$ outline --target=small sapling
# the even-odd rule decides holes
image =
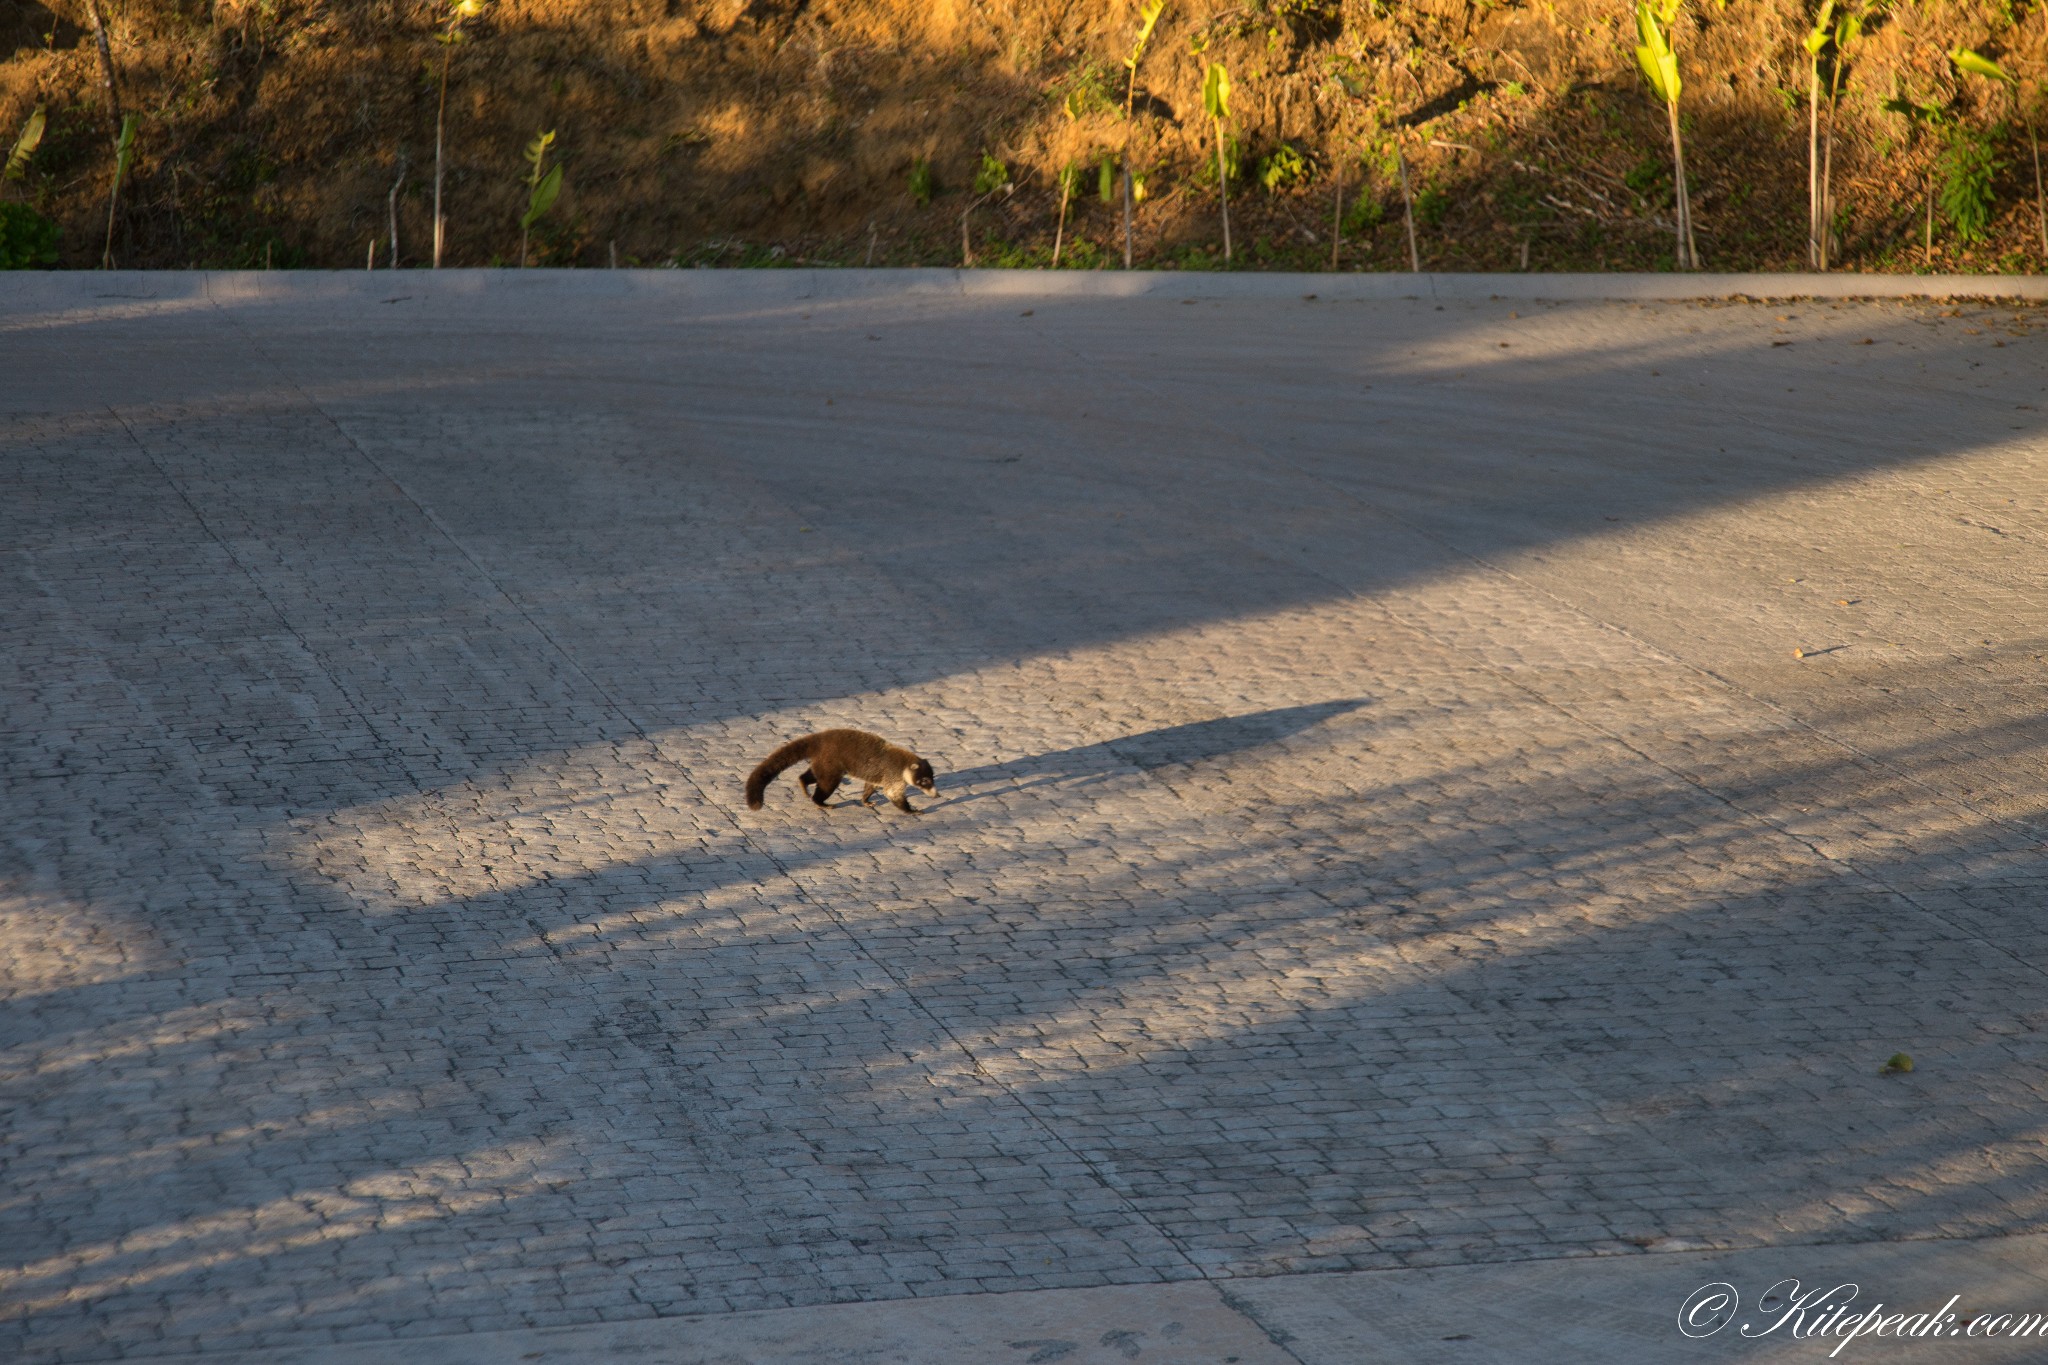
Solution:
[[[559,161],[550,169],[543,170],[547,154],[557,136],[553,129],[537,135],[527,146],[523,157],[531,168],[525,180],[529,193],[527,207],[520,220],[522,233],[520,255],[521,268],[528,266],[528,246],[530,230],[551,209],[559,194],[563,176],[563,168]]]
[[[1203,88],[1204,109],[1214,128],[1216,143],[1217,172],[1225,265],[1232,261],[1232,245],[1228,205],[1228,168],[1226,158],[1224,124],[1229,117],[1230,79],[1222,63],[1211,62],[1206,69]]]
[[[2020,106],[2020,86],[2018,80],[1998,64],[1970,49],[1956,48],[1949,53],[1950,59],[1958,69],[1968,74],[1995,81],[2005,86],[2011,96],[2015,115],[2026,129],[2030,143],[2037,194],[2037,215],[2044,256],[2048,256],[2048,195],[2044,195],[2042,172],[2037,133],[2031,118],[2026,117]]]
[[[132,163],[138,120],[134,113],[123,115],[121,128],[116,143],[116,156],[115,171],[110,194],[106,237],[102,260],[102,267],[111,269],[113,265],[112,250],[120,190],[127,171]]]
[[[1681,0],[1639,0],[1636,10],[1638,41],[1635,51],[1638,62],[1654,93],[1667,110],[1673,153],[1675,193],[1676,265],[1679,270],[1696,270],[1699,263],[1691,219],[1679,116],[1682,81],[1678,61],[1670,42],[1670,29],[1676,20]]]

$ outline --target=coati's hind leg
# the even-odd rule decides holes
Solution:
[[[839,787],[843,777],[842,772],[823,764],[814,764],[813,770],[805,775],[815,780],[815,787],[810,791],[812,801],[823,809],[831,797]]]
[[[799,777],[799,782],[806,796],[810,795],[812,786],[816,779],[814,774],[808,767]]]

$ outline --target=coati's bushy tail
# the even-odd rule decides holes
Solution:
[[[758,810],[763,808],[766,786],[788,768],[809,758],[817,736],[813,735],[794,740],[775,750],[754,769],[747,779],[745,789],[746,803],[749,809]]]

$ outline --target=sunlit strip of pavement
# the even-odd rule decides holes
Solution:
[[[514,293],[577,298],[655,297],[758,305],[930,296],[960,299],[1088,299],[1153,298],[1358,301],[1417,300],[1474,302],[1491,300],[1652,302],[1809,299],[2048,300],[2048,276],[1813,273],[1514,273],[1075,271],[929,268],[884,269],[795,267],[787,269],[469,269],[382,271],[205,271],[25,272],[0,282],[0,332],[25,321],[22,312],[39,308],[121,309],[199,301],[221,304],[373,297],[392,302]]]

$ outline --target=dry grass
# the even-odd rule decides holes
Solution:
[[[496,0],[455,55],[449,93],[451,264],[517,259],[523,146],[541,129],[557,128],[567,186],[535,250],[544,263],[671,262],[956,263],[960,212],[982,152],[1009,164],[1019,193],[976,214],[981,263],[1034,264],[1049,256],[1058,205],[1057,168],[1121,144],[1115,111],[1065,112],[1064,98],[1096,63],[1116,85],[1135,0]],[[1304,154],[1310,174],[1275,194],[1250,185],[1233,196],[1242,265],[1327,266],[1333,166],[1385,216],[1356,224],[1342,263],[1381,270],[1405,267],[1397,198],[1383,161],[1392,133],[1403,130],[1419,187],[1425,267],[1532,269],[1653,268],[1669,261],[1667,134],[1633,66],[1631,17],[1620,4],[1345,0],[1174,0],[1148,58],[1135,158],[1147,181],[1139,250],[1151,264],[1208,265],[1220,253],[1199,82],[1205,60],[1227,63],[1249,169],[1284,142]],[[428,254],[436,10],[405,0],[111,0],[108,10],[127,103],[145,116],[115,255],[128,266],[361,265],[402,160],[401,245],[408,265]],[[1691,4],[1677,27],[1700,246],[1709,268],[1799,269],[1805,252],[1804,8],[1787,0]],[[1934,151],[1878,106],[1894,92],[1951,101],[1963,117],[1988,125],[2007,112],[1984,82],[1960,87],[1941,54],[1959,42],[1994,54],[2026,78],[2048,74],[2048,18],[2038,9],[1925,0],[1874,19],[1851,77],[1836,156],[1843,261],[1849,269],[1916,268],[1925,168]],[[25,191],[63,225],[66,265],[92,264],[112,166],[111,133],[83,0],[0,0],[0,134],[8,138],[38,101],[51,106],[51,129]],[[1937,241],[1937,269],[2040,269],[2023,135],[2010,133],[1992,238],[1970,252]],[[1090,177],[1072,230],[1082,265],[1106,255],[1116,228]],[[927,207],[911,201],[908,170],[929,157],[939,192]]]

